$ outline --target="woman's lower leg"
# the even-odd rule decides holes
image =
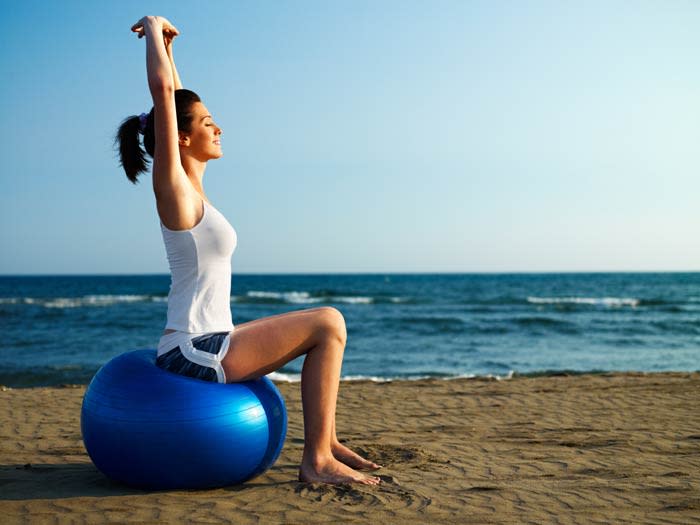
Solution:
[[[364,475],[350,468],[367,468],[362,459],[344,446],[340,445],[335,435],[335,413],[343,354],[347,336],[344,318],[335,308],[322,307],[305,311],[288,313],[240,324],[232,334],[229,350],[222,362],[227,378],[233,382],[256,378],[274,371],[298,356],[306,354],[302,375],[302,395],[305,429],[305,448],[299,475],[301,480],[334,483],[343,483],[354,481],[365,483],[378,483],[379,479]]]
[[[340,370],[342,359],[342,350],[331,344],[317,345],[307,355],[303,366],[301,387],[302,392],[305,444],[305,455],[329,455],[333,428],[333,415],[336,409]]]
[[[337,483],[356,482],[371,484],[379,483],[379,479],[359,473],[335,458],[333,451],[335,439],[334,428],[335,414],[343,352],[343,342],[329,337],[325,342],[314,347],[306,356],[302,372],[302,399],[304,418],[304,431],[305,441],[300,476],[301,481],[313,481]]]

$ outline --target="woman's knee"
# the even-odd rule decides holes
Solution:
[[[321,307],[317,309],[317,318],[318,328],[321,334],[325,338],[335,338],[344,346],[347,340],[347,331],[344,317],[340,311],[333,307]]]

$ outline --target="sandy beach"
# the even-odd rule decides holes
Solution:
[[[384,465],[380,487],[308,485],[295,480],[302,447],[301,405],[298,384],[278,384],[286,400],[289,416],[289,433],[280,458],[268,472],[242,485],[206,491],[143,492],[111,482],[95,469],[86,453],[80,436],[80,406],[85,387],[6,389],[0,392],[0,510],[2,523],[340,523],[666,523],[700,523],[700,373],[667,373],[659,374],[619,374],[517,378],[509,380],[431,380],[382,383],[344,382],[341,387],[338,414],[339,434],[346,442]]]

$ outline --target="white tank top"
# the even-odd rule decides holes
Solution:
[[[167,321],[166,328],[189,333],[232,331],[234,327],[232,320],[230,304],[231,278],[231,258],[237,243],[236,232],[223,215],[203,199],[203,216],[199,223],[189,230],[174,231],[167,228],[160,222],[171,274],[171,283],[168,299]]]

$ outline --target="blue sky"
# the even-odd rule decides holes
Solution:
[[[149,175],[133,187],[119,169],[112,147],[113,132],[124,117],[150,109],[145,72],[145,45],[128,30],[144,14],[166,15],[181,31],[174,48],[184,85],[198,92],[223,129],[224,158],[209,164],[204,180],[207,195],[237,229],[239,244],[233,258],[233,272],[444,272],[700,270],[700,176],[700,32],[699,1],[474,2],[470,1],[206,2],[194,10],[189,2],[3,2],[0,23],[1,114],[0,274],[49,273],[168,273]]]

